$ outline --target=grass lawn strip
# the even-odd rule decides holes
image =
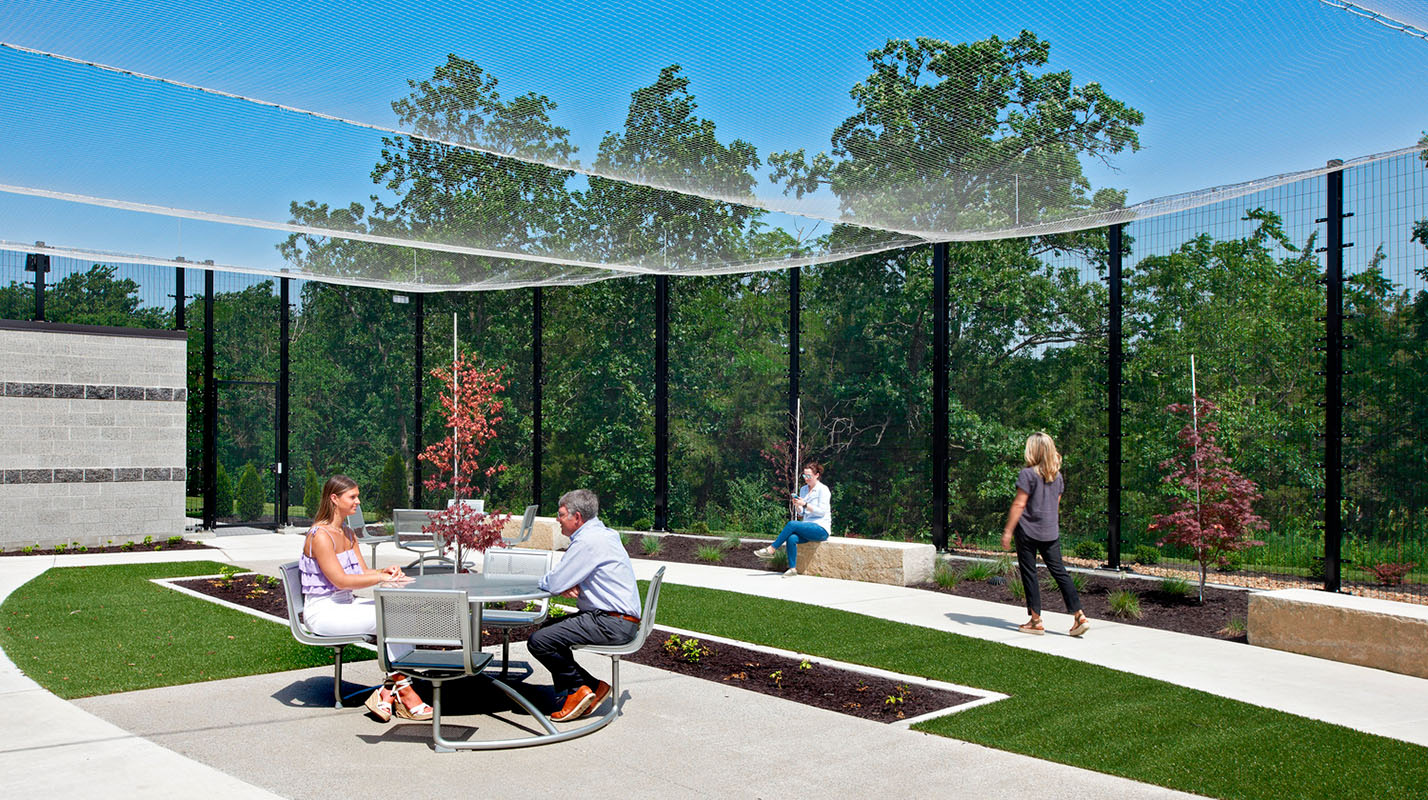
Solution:
[[[915,729],[1212,797],[1275,800],[1306,797],[1421,800],[1428,778],[1428,749],[1130,674],[1050,655],[838,610],[723,591],[666,584],[661,600],[660,623],[693,631],[1003,693],[1010,699],[920,723]],[[52,569],[14,592],[0,608],[0,645],[27,674],[63,698],[331,664],[330,650],[298,645],[283,626],[150,584],[149,578],[213,573],[221,566],[208,561]],[[354,658],[372,657],[357,649]]]
[[[332,650],[297,643],[287,628],[249,614],[192,598],[150,582],[151,578],[214,574],[225,565],[209,561],[52,568],[13,592],[0,607],[0,647],[21,670],[52,693],[66,699],[328,665],[332,663]],[[346,662],[374,659],[372,651],[349,647]]]

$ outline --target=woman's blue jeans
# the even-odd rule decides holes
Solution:
[[[812,522],[796,521],[790,521],[783,528],[771,547],[775,549],[787,544],[788,561],[790,568],[796,567],[796,545],[800,542],[815,542],[828,540],[828,533],[821,525]]]

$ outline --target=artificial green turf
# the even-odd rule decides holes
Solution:
[[[188,562],[53,568],[13,592],[0,607],[0,647],[22,671],[51,692],[66,699],[332,664],[333,649],[296,643],[287,627],[150,583],[148,579],[215,574],[225,565],[208,561]],[[368,649],[348,647],[344,659],[349,662],[375,658]]]
[[[1276,800],[1292,798],[1421,799],[1428,795],[1428,749],[1106,668],[995,643],[821,607],[683,586],[664,586],[657,619],[663,624],[1011,694],[1010,699],[919,724],[919,730],[1213,797]]]
[[[919,730],[1213,797],[1276,800],[1305,797],[1386,800],[1423,798],[1428,784],[1428,749],[1226,699],[1119,671],[939,631],[819,607],[714,590],[665,585],[657,618],[663,624],[1007,693],[1011,699],[919,724]],[[331,650],[296,644],[286,627],[150,584],[148,578],[216,573],[222,565],[209,562],[54,568],[14,592],[0,608],[0,645],[16,664],[53,693],[67,698],[331,664]],[[366,649],[348,649],[354,660],[373,657]]]

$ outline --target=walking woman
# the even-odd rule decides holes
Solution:
[[[307,533],[299,562],[304,600],[303,617],[310,630],[320,635],[349,635],[376,633],[376,606],[372,600],[354,597],[353,590],[407,580],[400,567],[392,566],[380,570],[368,568],[357,544],[354,532],[343,523],[355,511],[360,501],[357,483],[344,475],[335,475],[325,483],[314,523]],[[392,673],[366,701],[365,706],[382,722],[390,721],[395,706],[397,716],[414,720],[429,720],[434,712],[412,688],[410,679],[400,673]],[[398,657],[406,653],[390,651],[389,655]]]
[[[1061,472],[1061,458],[1050,435],[1039,431],[1028,437],[1024,450],[1024,467],[1019,473],[1016,484],[1017,492],[1010,509],[1002,538],[1002,549],[1011,549],[1014,542],[1030,620],[1017,628],[1023,632],[1036,635],[1045,634],[1041,613],[1041,600],[1035,558],[1040,555],[1060,590],[1068,612],[1074,615],[1070,636],[1082,636],[1089,628],[1078,594],[1062,562],[1059,538],[1059,500],[1064,488],[1064,478]]]
[[[818,462],[809,462],[804,467],[801,476],[805,482],[791,502],[801,519],[788,522],[771,545],[755,551],[754,555],[764,559],[773,559],[778,548],[786,544],[789,567],[784,574],[789,577],[797,574],[797,543],[802,542],[826,541],[831,533],[831,493],[827,486],[820,482],[824,469]]]

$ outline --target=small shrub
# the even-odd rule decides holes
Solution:
[[[629,532],[623,532],[619,534],[622,545],[627,547],[636,539],[636,534]]]
[[[709,528],[706,522],[702,521],[699,521],[692,524],[688,527],[688,533],[696,535],[707,535],[709,532]]]
[[[277,577],[269,575],[259,575],[254,579],[257,584],[266,587],[275,587],[281,582]]]
[[[53,549],[56,554],[60,554],[65,552],[68,548],[67,544],[61,543],[54,545]]]
[[[642,517],[637,519],[632,523],[632,527],[636,530],[641,531],[648,531],[653,527],[653,523],[651,519],[647,517]]]
[[[229,565],[221,568],[219,572],[219,577],[215,582],[223,588],[227,589],[231,587],[235,577],[239,570],[236,566]]]
[[[1010,577],[1017,573],[1017,567],[1011,556],[1002,556],[993,563],[992,568],[994,574],[1006,577]]]
[[[321,490],[317,474],[310,462],[305,470],[303,500],[306,513],[309,518],[315,518],[320,504],[321,496]]]
[[[144,537],[141,544],[148,545],[153,545],[153,537],[150,535]]]
[[[1082,594],[1086,591],[1090,584],[1090,576],[1083,572],[1071,571],[1069,573],[1072,583],[1078,594]]]
[[[742,545],[742,540],[739,532],[730,532],[723,537],[720,547],[726,550],[731,550],[736,549]]]
[[[263,516],[265,496],[264,488],[258,474],[256,466],[251,462],[246,464],[242,472],[238,483],[236,500],[237,504],[237,513],[240,519],[247,520],[254,520]]]
[[[1138,596],[1134,591],[1126,590],[1116,590],[1109,593],[1107,598],[1111,614],[1124,619],[1139,619],[1142,615]]]
[[[1107,554],[1105,548],[1101,543],[1094,540],[1084,539],[1075,543],[1072,548],[1072,552],[1075,557],[1083,559],[1100,561],[1105,559]]]
[[[79,553],[87,553],[89,549],[87,545],[76,545],[74,549]]]
[[[1228,551],[1220,554],[1216,569],[1221,572],[1228,573],[1236,572],[1242,568],[1243,564],[1243,555],[1238,551]]]
[[[408,497],[407,477],[406,465],[400,454],[394,451],[387,458],[379,475],[375,500],[376,510],[386,518],[391,518],[393,508],[402,508],[406,506],[404,499]]]
[[[705,545],[699,547],[696,554],[697,558],[703,561],[714,562],[719,562],[723,560],[725,550],[721,547],[716,545]]]
[[[995,571],[991,563],[982,561],[974,561],[968,563],[962,570],[962,576],[964,580],[979,581],[986,580],[994,575]]]
[[[131,540],[129,540],[120,545],[119,544],[119,549],[124,552],[129,552],[135,549],[135,543]]]
[[[1323,581],[1326,577],[1326,572],[1325,559],[1321,556],[1311,557],[1309,564],[1308,573],[1310,578],[1315,581]]]
[[[659,554],[662,548],[662,542],[661,537],[648,535],[642,537],[641,544],[642,550],[645,555],[651,556]]]
[[[183,540],[183,537],[179,535],[171,536],[167,539],[167,544],[171,546],[176,546],[182,544]]]
[[[1194,587],[1188,580],[1178,577],[1166,577],[1160,582],[1159,587],[1161,592],[1176,598],[1181,598],[1188,597],[1192,591]]]
[[[220,518],[233,516],[234,492],[232,482],[221,460],[217,466],[215,482],[216,509],[215,516]]]
[[[712,651],[697,639],[691,638],[686,639],[672,633],[663,644],[663,649],[674,659],[685,663],[696,664],[705,656],[709,655]]]
[[[37,549],[37,545],[28,545],[21,548],[22,553],[26,554],[30,554],[34,553]]]
[[[1134,550],[1132,559],[1135,563],[1143,565],[1153,565],[1159,563],[1161,557],[1161,553],[1159,549],[1151,545],[1139,545]]]
[[[945,561],[937,562],[933,577],[936,584],[944,588],[950,589],[955,587],[963,578],[963,573]]]
[[[1375,577],[1379,583],[1389,586],[1400,586],[1409,572],[1415,567],[1417,563],[1409,562],[1403,563],[1390,562],[1386,563],[1378,563],[1364,568]]]
[[[777,571],[785,571],[789,568],[788,561],[787,551],[781,548],[775,552],[775,554],[769,562],[771,568]]]
[[[1217,634],[1228,637],[1236,637],[1244,635],[1248,629],[1245,620],[1241,618],[1231,618],[1224,627],[1217,631]]]

